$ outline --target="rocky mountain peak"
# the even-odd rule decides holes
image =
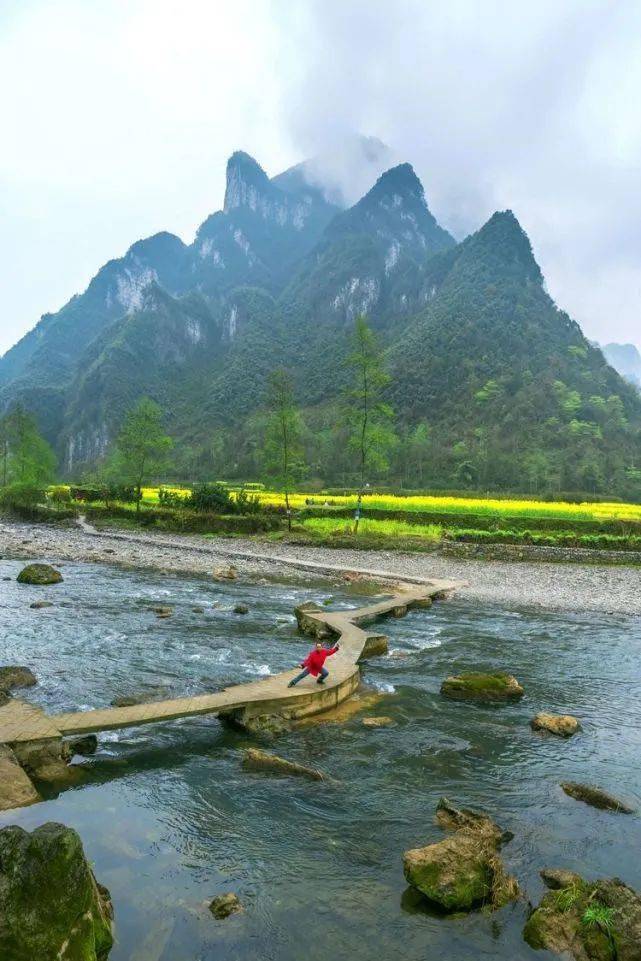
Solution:
[[[227,213],[239,207],[248,207],[256,211],[262,198],[269,196],[274,189],[265,172],[255,159],[243,151],[235,151],[228,161],[226,171],[226,187],[223,212]]]

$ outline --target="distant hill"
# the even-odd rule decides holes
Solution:
[[[425,481],[458,487],[482,485],[532,490],[632,491],[641,481],[634,466],[641,426],[641,397],[614,369],[631,378],[641,376],[641,358],[632,346],[607,345],[604,356],[547,294],[529,240],[511,211],[496,212],[477,232],[459,243],[435,220],[414,169],[406,162],[387,169],[356,204],[345,209],[345,193],[319,179],[323,164],[307,161],[271,179],[253,158],[239,150],[228,161],[224,208],[206,218],[191,245],[167,232],[136,242],[124,256],[103,266],[86,289],[55,314],[48,314],[0,360],[0,409],[19,401],[35,412],[70,476],[92,467],[107,453],[127,409],[144,393],[156,398],[166,412],[167,426],[177,439],[176,470],[189,477],[251,474],[257,470],[261,409],[268,372],[281,363],[292,373],[309,426],[307,444],[314,471],[327,480],[346,480],[350,467],[337,417],[336,399],[348,376],[343,362],[356,315],[364,312],[380,337],[392,376],[389,394],[396,410],[399,444],[392,470],[411,484]],[[365,171],[380,162],[387,148],[365,140]],[[419,425],[423,446],[420,475],[416,467],[414,432]]]
[[[610,343],[603,346],[602,350],[609,364],[622,376],[627,380],[641,388],[641,355],[635,345],[631,344]]]

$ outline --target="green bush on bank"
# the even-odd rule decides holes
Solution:
[[[108,507],[98,504],[88,505],[86,513],[89,518],[95,521],[103,519],[122,519],[140,526],[187,533],[256,534],[279,530],[280,520],[272,515],[260,514],[247,515],[233,514],[229,515],[194,511],[186,509],[177,510],[161,507],[145,509],[138,515],[130,508],[124,505],[115,505]]]

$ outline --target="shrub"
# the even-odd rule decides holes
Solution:
[[[232,514],[236,512],[236,505],[228,489],[221,484],[204,484],[196,487],[184,502],[185,507],[198,512],[209,512],[219,514]]]
[[[183,494],[169,488],[160,487],[158,490],[158,502],[160,506],[174,508],[183,508],[188,505],[191,495],[186,498]]]
[[[257,514],[261,512],[262,508],[260,497],[256,494],[249,494],[245,488],[241,488],[235,495],[235,504],[236,512],[240,514]]]

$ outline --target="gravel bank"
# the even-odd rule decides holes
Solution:
[[[322,570],[305,570],[296,564],[308,562],[327,568],[328,575],[335,570],[373,569],[388,571],[402,578],[443,578],[468,582],[460,590],[460,596],[476,601],[510,607],[536,606],[554,610],[606,612],[616,614],[641,614],[640,572],[635,567],[495,561],[446,557],[438,553],[414,554],[380,551],[356,551],[310,547],[236,539],[207,539],[197,535],[143,534],[127,531],[96,534],[73,528],[2,522],[0,526],[0,553],[5,556],[63,561],[96,562],[185,573],[208,574],[233,561],[241,576],[290,577],[295,573],[299,579],[317,579]]]

